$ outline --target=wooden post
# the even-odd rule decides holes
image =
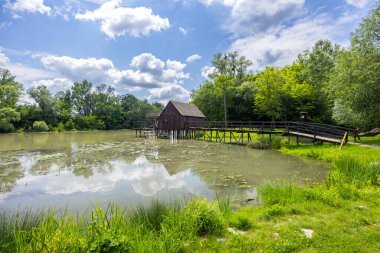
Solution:
[[[345,132],[344,136],[341,142],[340,148],[341,150],[343,146],[347,137],[347,134],[349,133]]]
[[[299,136],[297,135],[296,138],[296,142],[298,146],[299,144]]]

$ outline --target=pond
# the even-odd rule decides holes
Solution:
[[[175,198],[200,196],[213,200],[217,193],[220,198],[229,198],[234,205],[241,205],[245,199],[257,196],[256,187],[269,181],[286,180],[302,184],[306,181],[315,182],[322,182],[328,170],[324,164],[311,160],[306,160],[282,154],[276,151],[266,150],[255,150],[240,146],[192,140],[179,140],[175,142],[167,139],[152,139],[136,138],[133,130],[113,131],[68,132],[60,133],[33,133],[0,135],[0,209],[13,210],[27,208],[67,208],[74,211],[86,211],[94,205],[106,206],[108,202],[119,203],[131,207],[149,202],[153,199],[168,201]]]

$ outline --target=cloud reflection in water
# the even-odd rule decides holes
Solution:
[[[140,156],[134,162],[130,163],[121,160],[111,161],[108,164],[101,172],[97,172],[88,178],[81,176],[76,176],[70,171],[56,172],[51,172],[46,175],[32,175],[28,174],[24,177],[18,180],[13,193],[24,194],[21,192],[27,190],[29,195],[33,192],[38,195],[43,194],[48,194],[52,195],[63,194],[67,195],[82,192],[93,192],[91,193],[113,191],[115,188],[116,184],[122,181],[129,182],[135,193],[148,197],[154,195],[158,192],[164,189],[178,189],[184,187],[190,192],[194,191],[191,186],[186,183],[186,178],[191,176],[191,169],[185,170],[174,175],[169,174],[164,165],[150,162],[144,156]],[[20,187],[28,185],[27,189],[20,190]],[[56,164],[51,166],[56,169]]]

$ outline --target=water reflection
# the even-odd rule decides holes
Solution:
[[[312,181],[321,181],[327,170],[319,164],[280,154],[272,151],[252,150],[242,147],[196,141],[147,140],[134,137],[134,133],[126,131],[108,131],[102,132],[44,134],[41,141],[40,134],[0,136],[0,208],[16,209],[21,205],[42,207],[51,206],[68,206],[76,210],[82,210],[88,207],[90,202],[101,201],[105,203],[111,201],[131,204],[157,197],[164,200],[176,195],[199,195],[213,199],[217,190],[220,196],[228,196],[239,201],[243,198],[256,195],[255,186],[267,181],[282,179],[296,181],[301,184],[306,178]]]

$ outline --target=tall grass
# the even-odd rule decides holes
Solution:
[[[329,175],[327,182],[328,185],[337,184],[351,184],[357,187],[362,188],[368,186],[375,185],[380,186],[380,162],[367,162],[357,159],[349,157],[343,157],[336,160],[333,164],[333,169]]]
[[[195,242],[198,236],[221,235],[225,232],[226,228],[222,213],[217,203],[209,203],[204,199],[194,199],[187,202],[174,201],[170,203],[164,203],[157,200],[146,206],[141,205],[131,211],[117,205],[111,204],[104,209],[95,206],[91,212],[75,217],[65,212],[60,212],[52,210],[36,212],[27,211],[8,216],[5,212],[0,215],[0,233],[1,239],[0,252],[132,252],[177,252],[187,248],[190,242]]]

